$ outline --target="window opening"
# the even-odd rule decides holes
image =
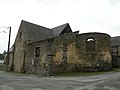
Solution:
[[[36,47],[35,51],[35,55],[36,57],[40,57],[40,47]]]
[[[93,38],[89,38],[88,37],[87,42],[94,41],[94,39]]]
[[[65,63],[63,64],[67,63],[67,44],[63,43],[63,52],[62,63]]]

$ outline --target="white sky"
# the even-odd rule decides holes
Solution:
[[[120,27],[120,0],[0,0],[0,27],[2,27],[7,26],[7,27],[11,26],[12,28],[11,41],[11,45],[13,44],[19,27],[21,20],[25,20],[31,22],[45,27],[52,28],[65,23],[69,23],[73,31],[75,31],[79,30],[81,32],[79,33],[92,32],[101,32],[110,34],[112,36],[120,36],[120,31],[119,33]],[[0,53],[3,53],[4,50],[7,50],[8,36],[8,34],[9,29],[1,28],[0,29]],[[5,30],[7,33],[4,33],[1,31]]]

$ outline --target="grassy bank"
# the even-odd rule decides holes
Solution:
[[[114,68],[110,71],[104,72],[67,72],[59,73],[52,76],[64,77],[77,76],[87,76],[98,75],[107,73],[112,72],[120,72],[120,68]],[[35,74],[30,74],[17,72],[6,72],[9,73],[16,75],[25,76],[33,75]]]
[[[94,75],[103,74],[107,72],[67,72],[65,73],[59,73],[54,76],[89,76]]]
[[[102,72],[69,72],[59,73],[54,76],[90,76],[95,75],[104,74],[110,72],[120,72],[120,68],[114,68],[110,71]]]

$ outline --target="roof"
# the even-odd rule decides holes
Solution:
[[[21,25],[25,28],[24,32],[25,36],[25,39],[30,40],[37,41],[41,40],[46,39],[52,36],[53,31],[51,29],[38,25],[25,21],[22,20],[21,24],[22,23]]]
[[[28,41],[26,40],[33,41],[38,41],[47,39],[55,37],[60,35],[60,34],[72,32],[72,31],[68,23],[61,25],[51,29],[38,25],[32,23],[22,20],[21,23],[21,25],[20,25],[17,37],[18,37],[19,33],[24,33],[24,40]]]
[[[72,31],[68,23],[61,25],[54,28],[52,28],[53,32],[54,37],[55,36],[59,36],[65,29],[67,33],[68,32],[72,32]],[[68,28],[69,28],[69,29],[68,30]]]
[[[117,37],[112,37],[111,40],[111,46],[119,46],[120,44],[120,36],[115,36]]]

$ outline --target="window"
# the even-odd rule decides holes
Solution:
[[[35,51],[35,55],[36,57],[40,57],[40,47],[36,47]]]
[[[86,39],[86,51],[95,51],[95,39],[93,38],[90,38]]]

